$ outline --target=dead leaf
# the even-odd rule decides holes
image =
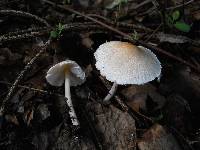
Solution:
[[[200,20],[200,10],[197,11],[193,13],[193,18],[196,20]]]
[[[24,115],[24,120],[25,122],[29,127],[30,123],[30,122],[33,118],[34,110],[32,109],[30,109],[26,111]]]
[[[127,105],[130,107],[134,110],[139,112],[141,110],[146,111],[147,110],[146,103],[147,95],[141,94],[136,94],[132,100],[130,101],[126,101]]]
[[[87,65],[87,66],[84,71],[85,71],[85,73],[86,77],[90,76],[93,69],[91,64]]]
[[[6,116],[5,114],[5,117],[6,121],[12,123],[16,125],[20,125],[19,124],[17,117],[14,115],[7,114]]]
[[[94,43],[93,40],[89,37],[90,35],[90,33],[86,34],[88,33],[84,34],[81,34],[82,39],[81,43],[87,48],[90,49]]]
[[[164,96],[160,95],[156,90],[157,90],[154,86],[148,83],[149,84],[141,85],[133,85],[126,88],[121,91],[122,95],[124,95],[126,98],[127,102],[130,106],[135,108],[137,109],[141,108],[145,110],[147,109],[146,106],[146,102],[148,95],[153,101],[153,102],[157,103],[157,106],[153,109],[159,109],[163,107],[165,103],[166,100],[165,100]]]
[[[177,94],[173,94],[167,97],[167,101],[166,105],[163,110],[163,114],[165,118],[166,123],[170,126],[172,126],[177,129],[179,129],[177,130],[183,134],[187,134],[188,132],[192,132],[192,120],[191,109],[188,103],[184,98]]]
[[[158,124],[154,124],[149,130],[144,133],[142,140],[138,142],[138,144],[139,150],[172,150],[181,150],[181,149],[178,143],[172,134],[167,131],[164,127]]]

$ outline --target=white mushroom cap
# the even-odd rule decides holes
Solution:
[[[85,80],[85,74],[84,72],[78,64],[74,61],[69,60],[65,60],[65,61],[59,63],[50,68],[47,73],[46,78],[47,82],[54,86],[61,86],[64,82],[66,73],[69,77],[70,81],[70,85],[72,86],[76,86],[82,84]]]
[[[100,45],[94,55],[96,59],[96,66],[98,70],[100,70],[101,75],[105,76],[108,80],[112,82],[116,82],[118,84],[138,84],[138,85],[146,83],[155,79],[155,78],[160,76],[161,72],[161,67],[160,63],[155,54],[145,47],[132,45],[131,43],[125,42],[115,41],[111,41]]]

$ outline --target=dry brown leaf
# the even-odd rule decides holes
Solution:
[[[138,143],[139,150],[181,150],[181,149],[178,143],[172,134],[167,132],[167,130],[162,126],[158,124],[154,124],[149,130],[145,132],[141,141],[139,142]]]
[[[28,126],[29,124],[30,126],[30,122],[33,118],[34,110],[32,109],[28,110],[27,110],[24,115],[24,120]]]
[[[7,114],[6,116],[5,114],[5,117],[6,121],[7,121],[16,125],[20,125],[19,124],[17,117],[14,115]]]
[[[147,96],[149,96],[157,105],[155,109],[159,109],[163,107],[165,103],[166,100],[165,100],[164,96],[160,95],[156,90],[157,90],[153,85],[149,84],[144,84],[146,85],[133,85],[126,88],[121,91],[122,95],[124,95],[127,101],[127,104],[132,107],[137,109],[142,108],[143,110],[147,110],[146,105]]]

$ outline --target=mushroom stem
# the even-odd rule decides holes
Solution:
[[[105,97],[103,102],[106,104],[109,104],[110,102],[110,100],[114,95],[117,89],[118,85],[116,82],[114,82],[109,92],[106,97]]]
[[[73,105],[71,98],[70,87],[70,81],[69,76],[66,72],[65,77],[65,96],[67,99],[67,103],[69,107],[69,113],[72,123],[74,126],[78,126],[79,124],[79,122],[76,115]]]

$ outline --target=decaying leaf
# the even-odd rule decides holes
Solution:
[[[17,117],[14,115],[10,115],[9,114],[5,115],[6,122],[7,121],[16,125],[20,125],[19,124]]]
[[[132,107],[137,110],[140,109],[145,110],[147,109],[146,105],[146,101],[148,96],[156,103],[157,103],[157,106],[153,109],[158,109],[162,108],[165,103],[166,100],[165,100],[164,96],[160,95],[156,90],[156,89],[153,85],[149,84],[146,84],[141,86],[139,85],[133,85],[129,87],[122,90],[121,93],[126,97],[127,103],[130,107]]]
[[[34,110],[32,109],[28,110],[27,110],[24,115],[24,120],[27,125],[29,125],[31,120],[33,119]]]
[[[82,40],[82,42],[81,42],[86,48],[90,49],[94,43],[90,37],[89,38],[90,34],[89,33],[87,34],[81,34]]]
[[[173,126],[175,128],[180,132],[184,134],[184,133],[191,132],[191,124],[192,120],[191,115],[191,109],[188,103],[184,98],[177,94],[174,94],[167,97],[167,101],[166,105],[163,110],[164,118],[165,116],[165,121],[169,126]]]
[[[178,143],[177,141],[172,134],[167,131],[164,127],[158,124],[156,124],[152,126],[148,131],[144,133],[142,140],[139,142],[138,143],[139,150],[181,150],[181,148]]]
[[[147,109],[146,102],[147,98],[147,95],[141,94],[136,94],[132,100],[130,101],[126,101],[127,105],[130,107],[134,110],[139,112],[141,110],[145,111],[146,113]]]
[[[197,20],[200,20],[200,10],[197,11],[193,13],[193,18]]]

